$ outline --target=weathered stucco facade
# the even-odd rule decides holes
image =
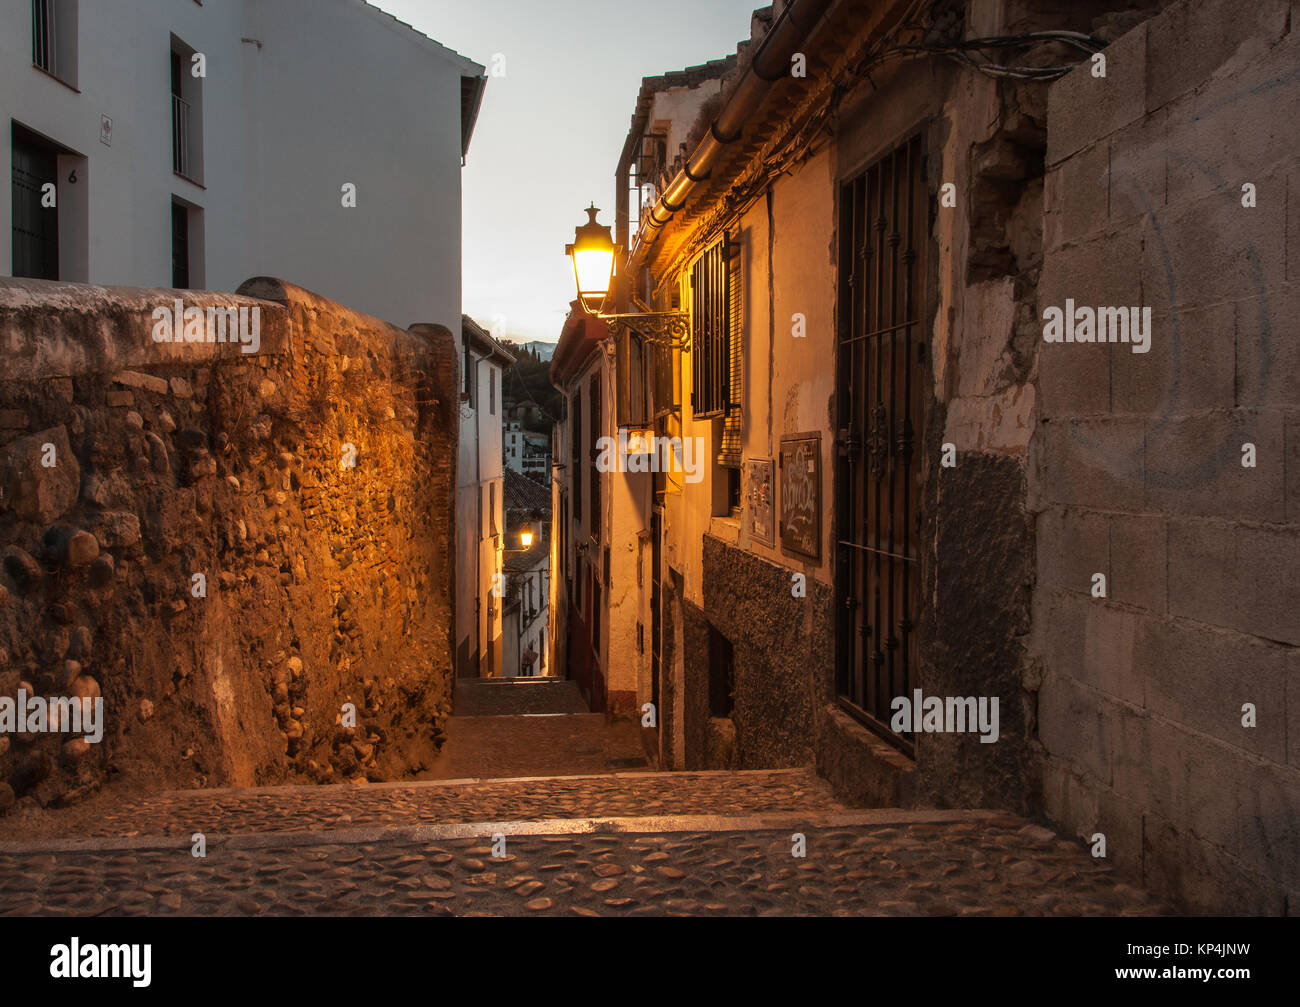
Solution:
[[[756,20],[711,112],[754,95],[749,62],[795,21],[807,76],[772,77],[734,137],[714,124],[711,160],[650,197],[630,244],[626,305],[692,312],[691,352],[657,352],[672,380],[651,379],[655,432],[702,444],[703,478],[655,485],[635,551],[662,564],[637,576],[661,584],[661,610],[641,595],[637,618],[660,653],[658,682],[638,651],[638,702],[658,697],[656,753],[666,767],[816,765],[844,798],[871,805],[995,806],[1048,817],[1090,843],[1103,833],[1107,857],[1190,909],[1293,913],[1300,884],[1300,775],[1296,758],[1297,557],[1295,412],[1300,405],[1294,315],[1297,54],[1290,5],[1267,2],[1242,15],[1224,3],[1183,0],[1111,12],[1109,3],[951,2],[917,23],[908,4],[791,2]],[[973,731],[898,731],[851,695],[852,609],[871,602],[855,584],[853,508],[869,472],[916,471],[906,545],[918,605],[884,628],[890,653],[916,646],[909,686],[884,695],[998,700],[996,741]],[[918,317],[879,315],[882,333],[906,328],[915,413],[852,383],[864,283],[889,284],[894,268]],[[1075,305],[1151,308],[1150,345],[1045,342],[1046,310]],[[724,408],[711,410],[694,362],[720,324],[697,292],[700,265],[723,240],[728,335]],[[817,534],[790,548],[781,523],[783,453],[798,434],[820,470]],[[1081,33],[998,53],[1008,65],[1059,69],[1054,82],[975,71],[933,41],[1021,38],[1028,32]],[[880,198],[865,219],[854,199],[903,169],[917,174],[922,206]],[[750,462],[772,461],[774,519],[756,526]],[[861,397],[880,402],[889,424],[859,423]],[[651,121],[639,104],[626,154]],[[910,38],[934,49],[881,58]],[[896,367],[898,338],[880,359]],[[613,535],[613,555],[634,549]]]

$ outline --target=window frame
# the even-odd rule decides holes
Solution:
[[[601,505],[602,499],[601,474],[598,467],[599,451],[598,443],[602,433],[602,391],[600,385],[601,372],[599,368],[592,373],[588,390],[589,402],[589,478],[590,508],[589,531],[592,542],[599,542],[601,533]]]
[[[78,38],[79,20],[79,0],[31,0],[31,64],[33,68],[77,92],[79,54]]]
[[[204,187],[203,106],[204,78],[195,78],[192,73],[192,58],[200,52],[173,32],[169,47],[169,67],[177,68],[176,73],[169,72],[168,96],[171,107],[171,160],[173,174],[196,186]]]
[[[731,238],[725,233],[722,238],[709,247],[692,265],[690,276],[692,342],[692,379],[691,402],[692,414],[697,419],[723,418],[732,409],[731,392],[731,301],[732,287],[730,274]]]

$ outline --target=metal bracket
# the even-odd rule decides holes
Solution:
[[[624,313],[614,314],[599,314],[595,316],[608,324],[612,336],[616,338],[626,331],[634,331],[645,342],[687,352],[691,351],[690,315],[687,311],[675,310],[673,311]]]

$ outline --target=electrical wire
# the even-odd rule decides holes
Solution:
[[[1070,31],[1044,31],[944,41],[902,40],[904,36],[916,36],[934,28],[917,20],[925,0],[918,0],[899,20],[898,25],[834,80],[826,101],[807,115],[799,126],[772,144],[756,166],[744,173],[721,198],[687,247],[688,260],[746,211],[775,180],[811,156],[813,146],[825,134],[833,134],[833,123],[842,100],[865,80],[872,83],[869,71],[890,61],[928,56],[943,56],[964,67],[997,79],[1053,81],[1074,70],[1074,63],[1045,66],[1025,66],[995,62],[986,55],[987,50],[1004,50],[1058,43],[1092,56],[1108,43],[1087,34]]]

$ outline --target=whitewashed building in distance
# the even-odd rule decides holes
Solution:
[[[505,577],[503,633],[504,677],[538,677],[554,675],[556,667],[551,659],[549,640],[551,490],[547,485],[507,467],[504,474],[506,544],[504,566]]]
[[[350,307],[405,326],[419,321],[459,329],[461,282],[461,171],[484,90],[484,68],[360,0],[134,0],[114,3],[67,0],[13,0],[0,6],[0,148],[12,165],[11,195],[0,195],[0,227],[13,238],[0,241],[0,274],[103,284],[234,290],[249,275],[281,276]]]
[[[504,404],[501,397],[502,373],[515,363],[515,357],[469,316],[462,317],[460,346],[462,383],[460,404],[457,509],[456,667],[458,677],[503,677],[502,633],[505,585],[503,570],[505,523],[502,441]]]
[[[534,476],[545,483],[550,469],[550,435],[525,430],[519,420],[508,420],[505,425],[504,458],[506,466],[514,472]]]

